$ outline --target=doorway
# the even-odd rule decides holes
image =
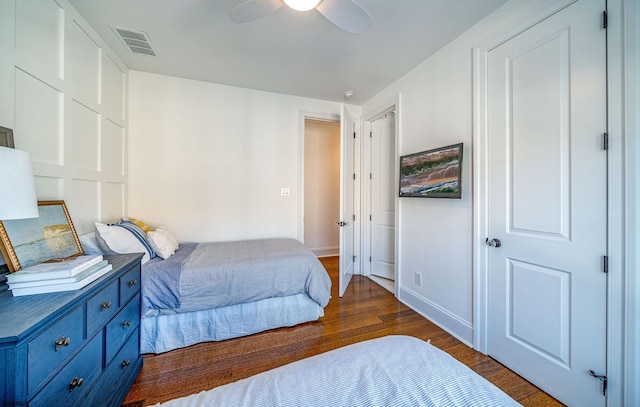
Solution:
[[[335,222],[340,218],[340,122],[305,118],[304,123],[304,244],[319,257],[339,255],[339,247],[340,231]]]

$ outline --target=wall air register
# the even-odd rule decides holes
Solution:
[[[157,56],[157,54],[153,48],[147,34],[142,31],[112,26],[109,26],[129,51],[134,54],[138,54],[150,56]]]

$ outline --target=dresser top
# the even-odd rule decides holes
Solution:
[[[38,330],[41,325],[46,324],[58,317],[57,313],[64,307],[69,307],[73,308],[81,303],[113,281],[120,272],[129,268],[142,258],[142,254],[124,254],[122,255],[105,255],[104,257],[113,266],[113,270],[90,284],[79,290],[14,297],[9,290],[0,291],[0,346],[5,343],[14,343],[29,335],[30,332]]]

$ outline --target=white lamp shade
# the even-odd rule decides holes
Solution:
[[[291,8],[298,11],[308,11],[316,7],[322,0],[284,0],[284,3]]]
[[[31,155],[26,152],[5,147],[0,147],[0,220],[4,220],[34,218],[39,216],[32,166]]]

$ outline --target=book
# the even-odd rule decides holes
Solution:
[[[7,280],[9,283],[31,281],[60,278],[71,277],[102,261],[103,255],[82,255],[72,259],[47,263],[41,263],[7,275]]]
[[[112,270],[113,266],[111,264],[107,264],[97,271],[95,271],[87,276],[85,278],[74,283],[69,283],[46,285],[32,287],[18,288],[11,289],[13,296],[23,296],[28,295],[59,292],[76,290],[80,289],[93,282],[105,274]]]
[[[50,285],[71,283],[75,283],[82,280],[89,275],[90,275],[97,271],[101,270],[104,266],[108,264],[107,260],[103,260],[98,263],[93,265],[77,274],[71,277],[51,279],[44,279],[29,281],[12,282],[8,282],[9,288],[11,289],[16,288],[37,287],[35,286]]]

